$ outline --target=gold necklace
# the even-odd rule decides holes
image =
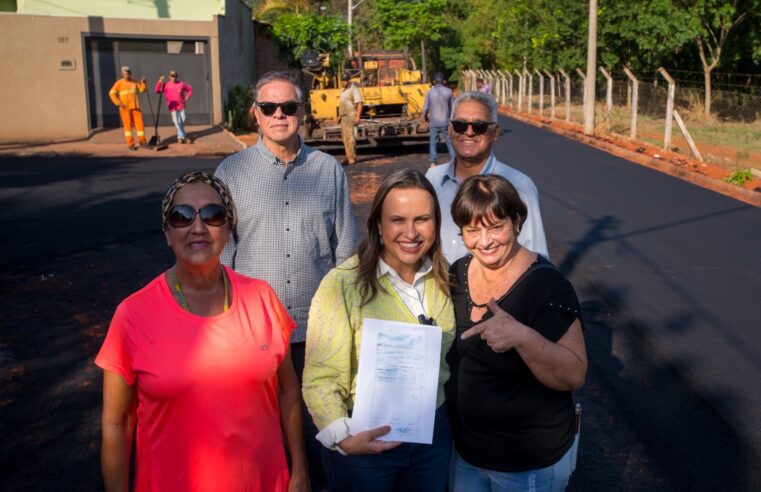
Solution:
[[[182,308],[191,313],[191,311],[187,303],[183,293],[181,285],[176,275],[176,266],[171,269],[172,280],[174,284],[174,288],[178,295],[178,300]],[[223,312],[227,312],[229,308],[228,301],[228,282],[223,268],[222,273],[222,277],[224,289],[224,297]]]

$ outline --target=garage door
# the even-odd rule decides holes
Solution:
[[[158,112],[158,95],[154,93],[154,86],[160,75],[166,75],[172,69],[177,71],[180,79],[191,85],[193,89],[193,95],[186,108],[187,125],[212,124],[210,73],[209,64],[208,41],[203,39],[126,39],[91,37],[86,39],[87,72],[91,127],[95,128],[120,126],[118,110],[109,99],[108,91],[120,76],[120,66],[127,65],[131,67],[133,79],[138,79],[144,75],[147,77],[148,92],[139,96],[146,126],[154,124],[148,99],[150,95],[154,112]],[[162,100],[159,121],[159,125],[173,125],[165,101]]]

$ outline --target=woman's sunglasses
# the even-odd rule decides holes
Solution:
[[[209,204],[199,209],[194,209],[191,205],[181,204],[170,208],[167,221],[169,225],[175,228],[182,228],[190,226],[195,220],[196,215],[199,215],[202,221],[209,226],[223,226],[227,221],[227,211],[226,207],[220,204]]]
[[[297,102],[293,101],[288,101],[283,103],[265,102],[257,102],[256,104],[260,109],[262,113],[266,116],[272,116],[276,112],[277,108],[281,108],[282,113],[287,116],[291,116],[295,115],[299,108],[301,104]]]
[[[469,126],[471,126],[474,133],[479,135],[487,132],[490,126],[494,124],[493,122],[474,121],[472,122],[456,120],[451,120],[452,129],[457,133],[462,134],[466,132]]]

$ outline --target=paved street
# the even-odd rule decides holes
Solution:
[[[579,463],[570,490],[755,490],[759,487],[761,432],[758,427],[761,394],[758,320],[761,316],[758,294],[761,290],[761,210],[646,169],[550,133],[503,118],[505,132],[496,148],[497,156],[531,175],[537,183],[553,261],[568,273],[579,291],[585,314],[590,367],[587,385],[577,394],[584,407]],[[0,248],[0,320],[0,443],[0,481],[8,490],[58,490],[63,479],[68,490],[94,490],[100,486],[97,452],[99,445],[100,373],[92,364],[116,303],[170,265],[171,259],[159,228],[160,199],[170,180],[188,169],[213,169],[219,160],[183,159],[4,159],[0,159]],[[387,157],[367,156],[348,171],[357,213],[363,223],[374,185],[390,170],[409,165],[425,170],[426,154],[404,149]]]
[[[590,385],[601,384],[646,454],[650,454],[672,479],[669,487],[696,490],[747,490],[760,488],[758,452],[761,447],[761,303],[761,210],[746,204],[625,161],[554,134],[503,117],[504,134],[495,148],[497,155],[532,176],[538,186],[552,260],[568,273],[582,296],[587,323],[587,341],[592,347]],[[614,415],[588,415],[587,424],[620,424],[613,408]],[[619,450],[631,454],[635,465],[640,452],[637,448]],[[602,462],[584,472],[599,473]],[[594,411],[597,401],[586,402]],[[618,470],[625,476],[631,469]],[[595,459],[588,454],[582,461]]]

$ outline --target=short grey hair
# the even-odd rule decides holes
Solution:
[[[263,75],[258,81],[254,90],[254,103],[259,102],[258,98],[261,88],[267,84],[276,81],[282,81],[287,82],[293,85],[295,89],[299,104],[304,102],[304,96],[303,91],[296,77],[287,72],[281,71],[270,71]]]
[[[474,101],[481,104],[488,109],[489,116],[489,121],[496,124],[498,120],[498,108],[496,100],[492,95],[480,92],[471,91],[469,92],[465,92],[459,95],[454,101],[452,105],[452,110],[451,117],[453,118],[458,106],[462,103],[468,101]]]

